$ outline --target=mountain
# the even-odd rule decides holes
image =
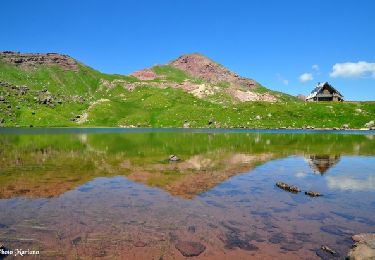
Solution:
[[[251,101],[259,101],[274,102],[289,98],[285,94],[273,92],[263,87],[254,80],[242,77],[232,72],[223,66],[215,62],[203,55],[196,53],[183,55],[167,64],[144,69],[130,74],[139,80],[160,88],[169,87],[180,89],[193,95],[198,98],[208,100],[212,102],[221,104]],[[132,89],[138,86],[140,82],[132,84]]]
[[[5,51],[0,53],[0,126],[10,127],[19,126],[23,127],[38,126],[100,126],[123,127],[254,127],[302,127],[306,125],[318,127],[340,127],[344,124],[359,128],[374,118],[374,103],[330,103],[330,105],[303,102],[292,96],[265,88],[255,80],[242,77],[203,55],[196,53],[183,55],[165,65],[158,65],[135,72],[129,75],[105,74],[91,68],[69,56],[55,53],[24,53]],[[358,111],[353,119],[354,111]]]

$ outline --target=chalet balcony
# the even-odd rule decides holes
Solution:
[[[328,98],[333,97],[336,95],[332,94],[317,94],[316,97],[321,98]]]

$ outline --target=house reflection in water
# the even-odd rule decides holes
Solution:
[[[315,173],[320,173],[321,175],[325,174],[328,170],[329,169],[338,163],[340,159],[340,155],[309,155],[305,157],[307,162],[314,172]]]

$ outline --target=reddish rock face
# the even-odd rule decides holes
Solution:
[[[3,51],[5,52],[0,52],[0,59],[6,62],[20,67],[24,69],[33,69],[40,65],[44,65],[49,66],[56,65],[65,70],[78,71],[78,63],[72,58],[68,56],[55,53],[48,53],[44,54],[36,53],[23,53],[7,51]]]
[[[155,72],[150,69],[145,69],[134,72],[133,74],[129,74],[139,79],[140,80],[152,80],[156,78],[157,76]]]
[[[246,87],[251,89],[256,88],[257,84],[254,80],[249,79],[241,77],[227,69],[221,65],[216,63],[208,58],[200,54],[187,54],[189,55],[184,55],[169,63],[176,68],[180,69],[195,77],[205,80],[209,82],[216,82],[225,81],[230,83],[236,86]]]

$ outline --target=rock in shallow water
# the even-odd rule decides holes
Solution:
[[[338,253],[336,251],[327,246],[323,245],[321,248],[322,250],[333,255],[335,255]]]
[[[196,231],[196,230],[195,226],[189,226],[188,228],[188,232],[191,233],[195,233]]]
[[[347,256],[347,259],[356,260],[368,260],[375,259],[375,233],[361,233],[363,234],[354,235],[352,238],[355,243],[352,248],[349,252]]]
[[[283,182],[278,182],[277,181],[276,186],[282,189],[290,192],[297,193],[301,191],[298,187],[293,185],[289,185]]]
[[[326,251],[321,248],[320,248],[315,251],[315,252],[318,257],[323,260],[342,259],[341,258],[341,257],[337,252],[336,254],[332,254]]]
[[[318,192],[310,191],[306,191],[305,194],[311,197],[316,197],[321,196],[323,195]]]
[[[202,244],[200,242],[188,241],[179,241],[175,246],[180,252],[183,256],[187,257],[198,256],[203,252],[205,251],[206,247]]]

